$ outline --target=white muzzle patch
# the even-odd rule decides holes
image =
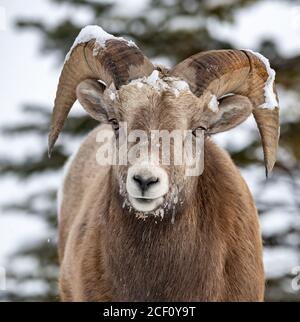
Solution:
[[[132,205],[137,211],[148,212],[154,210],[162,204],[164,200],[164,195],[168,192],[169,188],[169,182],[167,173],[164,169],[156,165],[144,161],[134,165],[129,168],[128,171],[126,183],[126,187],[128,195],[129,200]]]

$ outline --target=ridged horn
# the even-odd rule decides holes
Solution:
[[[263,148],[266,171],[266,175],[271,172],[275,164],[280,130],[279,123],[279,105],[274,83],[275,73],[270,67],[268,60],[263,55],[246,50],[211,50],[213,51],[202,52],[188,58],[174,67],[171,71],[171,75],[182,78],[188,82],[193,93],[198,97],[210,93],[218,98],[229,93],[243,95],[249,98],[254,107],[253,112],[261,136]]]
[[[81,30],[76,40],[67,57],[60,76],[56,94],[52,116],[50,133],[48,139],[48,153],[51,154],[54,145],[62,129],[69,112],[76,99],[76,88],[79,83],[85,79],[90,78],[104,81],[108,87],[112,82],[117,89],[134,79],[141,77],[150,75],[154,68],[152,64],[134,44],[122,38],[117,38],[105,32],[101,27],[95,26],[87,26]]]

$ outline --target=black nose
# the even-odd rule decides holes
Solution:
[[[157,177],[143,178],[143,177],[139,175],[135,175],[134,174],[133,179],[139,187],[141,190],[143,195],[144,193],[150,186],[159,182],[159,179]]]

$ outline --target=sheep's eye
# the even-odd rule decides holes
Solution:
[[[119,121],[118,123],[117,119],[110,119],[109,121],[111,125],[114,130],[114,131],[118,131],[119,129]]]
[[[203,130],[205,133],[207,130],[208,129],[202,126],[200,126],[196,128],[192,131],[192,133],[195,137],[197,134],[196,135],[197,131],[198,130]]]

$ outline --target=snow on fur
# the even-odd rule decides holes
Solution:
[[[218,105],[219,107],[219,103],[217,99],[216,95],[212,95],[210,100],[208,104],[208,108],[213,112],[215,113],[218,112],[219,108]]]
[[[148,77],[145,76],[141,78],[130,81],[130,85],[134,85],[140,88],[144,85],[146,85],[150,86],[159,92],[167,90],[171,90],[177,98],[180,92],[185,91],[190,91],[189,85],[186,82],[175,77],[169,77],[161,78],[158,70],[154,70]]]

